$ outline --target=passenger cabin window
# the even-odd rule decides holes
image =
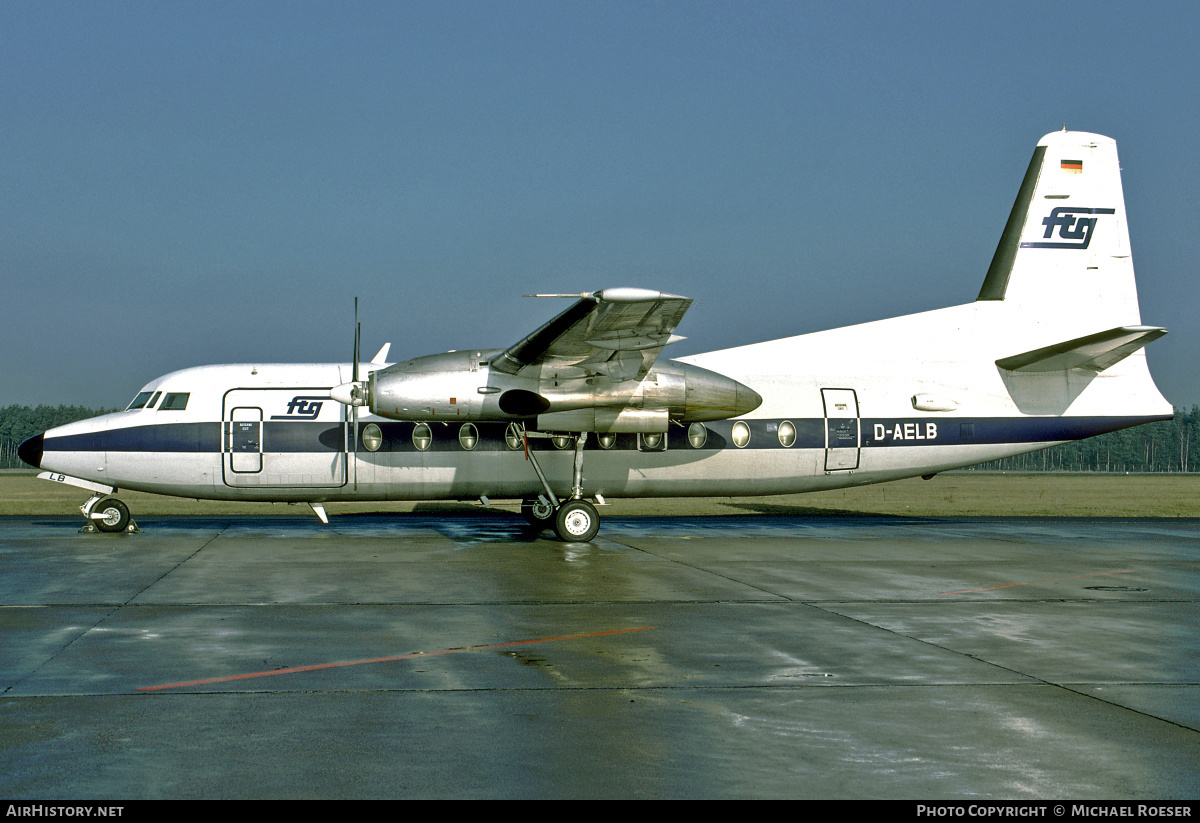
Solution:
[[[138,394],[130,404],[126,410],[134,410],[144,408],[151,397],[153,393],[149,391],[145,391]]]
[[[159,407],[159,411],[176,410],[185,410],[191,393],[167,393],[163,399],[162,403]]]

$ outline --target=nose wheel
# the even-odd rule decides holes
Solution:
[[[118,499],[113,497],[102,497],[97,495],[80,507],[88,522],[81,531],[98,531],[108,533],[133,532],[140,531],[132,519],[128,506]]]

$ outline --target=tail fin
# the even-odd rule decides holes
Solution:
[[[1076,319],[1095,329],[1141,325],[1115,140],[1102,135],[1063,131],[1045,135],[1037,146],[977,300],[1019,304],[1038,314],[1050,312],[1062,320]]]

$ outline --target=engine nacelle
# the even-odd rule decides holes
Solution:
[[[413,421],[444,420],[454,419],[467,420],[488,419],[483,409],[485,398],[500,391],[488,387],[489,360],[497,351],[467,350],[430,355],[396,363],[386,368],[372,372],[369,377],[366,402],[373,414],[389,418]]]
[[[536,429],[557,431],[636,432],[666,431],[669,420],[684,423],[718,420],[745,414],[760,406],[762,398],[750,388],[730,378],[689,364],[668,360],[658,362],[642,380],[620,379],[586,364],[557,367],[552,364],[516,375],[490,368],[490,361],[500,350],[470,350],[431,355],[401,362],[370,373],[364,396],[352,396],[377,416],[410,421],[455,420],[468,421],[504,421],[536,419]],[[344,386],[330,393],[338,400],[352,395]]]

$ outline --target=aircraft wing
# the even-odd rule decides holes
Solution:
[[[606,374],[615,382],[643,379],[664,346],[682,339],[672,334],[693,300],[689,298],[642,289],[617,288],[579,295],[534,295],[539,296],[571,296],[580,298],[576,303],[492,360],[491,368],[514,375],[529,367],[544,371],[545,367],[571,371],[573,366],[579,373]]]

